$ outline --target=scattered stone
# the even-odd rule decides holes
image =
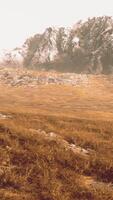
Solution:
[[[7,119],[12,117],[9,115],[7,115],[0,113],[0,119]]]
[[[74,144],[70,144],[70,149],[75,153],[79,153],[83,155],[88,155],[89,153],[89,151],[85,149],[80,147],[81,146],[77,146]]]
[[[32,86],[34,87],[38,85],[56,84],[57,85],[68,85],[75,86],[84,85],[84,86],[88,85],[89,81],[89,75],[84,74],[66,73],[48,72],[37,72],[37,70],[35,74],[33,70],[32,72],[24,69],[14,68],[9,68],[3,67],[5,68],[0,68],[0,83],[3,83],[14,87],[25,86]]]
[[[12,148],[11,147],[7,145],[6,148],[8,151],[11,151]]]
[[[50,132],[48,135],[48,136],[53,137],[57,137],[57,136],[54,132]]]

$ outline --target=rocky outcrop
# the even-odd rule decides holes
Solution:
[[[90,149],[85,149],[81,147],[76,144],[71,144],[61,136],[60,135],[53,132],[51,132],[47,133],[46,131],[39,129],[38,130],[34,129],[29,129],[32,134],[42,135],[40,136],[43,137],[46,139],[47,139],[52,142],[53,141],[55,142],[64,148],[64,150],[68,151],[68,150],[72,152],[76,155],[77,154],[87,157],[91,154],[92,150]]]

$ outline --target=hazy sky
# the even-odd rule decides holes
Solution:
[[[24,42],[27,37],[31,36],[36,33],[44,31],[45,28],[51,26],[72,26],[77,20],[82,19],[93,16],[105,15],[109,15],[112,16],[113,14],[113,0],[0,0],[0,26],[1,24],[0,31],[0,50],[4,48],[13,48],[20,45]]]

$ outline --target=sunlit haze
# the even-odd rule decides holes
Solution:
[[[88,17],[105,15],[109,15],[112,16],[113,14],[113,5],[112,0],[77,0],[23,0],[0,0],[0,26],[1,24],[0,33],[0,50],[3,49],[7,49],[16,47],[21,45],[28,37],[40,32],[44,31],[45,28],[51,26],[71,26],[79,20],[81,19],[85,19]]]

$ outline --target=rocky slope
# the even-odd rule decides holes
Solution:
[[[67,73],[63,73],[52,71],[45,72],[45,71],[30,70],[23,68],[18,68],[0,67],[0,86],[4,85],[18,88],[18,87],[23,88],[36,88],[43,85],[44,86],[48,85],[59,86],[57,85],[64,86],[72,86],[72,88],[75,87],[87,89],[89,88],[90,91],[90,88],[93,92],[94,93],[96,88],[96,94],[98,90],[98,92],[101,93],[106,91],[106,89],[108,90],[112,90],[113,86],[113,75],[99,75],[85,74]]]
[[[90,76],[84,74],[66,73],[48,72],[41,72],[28,70],[20,68],[13,68],[1,67],[0,70],[0,84],[6,84],[6,85],[18,87],[19,86],[30,86],[35,87],[39,85],[55,84],[58,85],[66,85],[77,86],[84,85],[84,87],[88,85],[88,83]]]

